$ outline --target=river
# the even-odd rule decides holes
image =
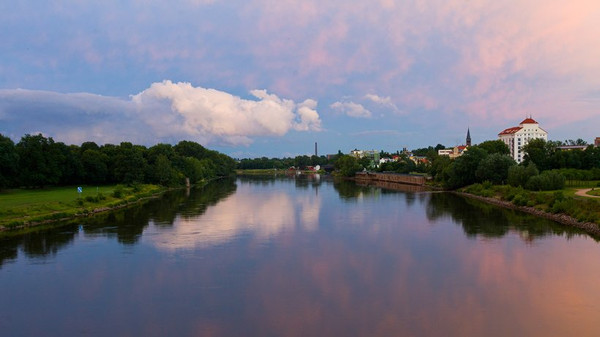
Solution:
[[[0,335],[6,336],[596,336],[600,335],[600,246],[596,238],[546,220],[445,193],[382,189],[310,176],[292,177],[257,177],[218,181],[202,188],[175,192],[133,208],[77,221],[57,228],[23,235],[0,237]]]

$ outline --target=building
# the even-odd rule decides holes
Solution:
[[[596,137],[595,139],[594,146],[596,147],[600,147],[600,137]]]
[[[507,144],[510,150],[510,154],[517,163],[521,163],[523,160],[523,154],[522,149],[531,139],[543,139],[547,141],[548,133],[540,127],[538,122],[529,117],[524,120],[516,127],[507,128],[499,133],[498,136],[500,140]]]
[[[380,156],[380,152],[376,150],[359,150],[355,149],[350,152],[350,155],[358,159],[365,157],[375,161],[375,162],[379,162]]]
[[[557,146],[556,149],[565,151],[574,150],[584,150],[589,146],[587,145],[564,145],[560,146]]]
[[[471,146],[471,141],[470,130],[469,127],[467,132],[466,139],[466,145],[461,145],[453,147],[455,148],[442,149],[438,150],[438,155],[443,156],[448,156],[452,159],[459,157]]]
[[[470,132],[470,128],[468,128],[466,139],[466,147],[472,146],[471,145],[471,139]]]

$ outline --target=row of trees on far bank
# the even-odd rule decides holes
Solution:
[[[325,156],[318,156],[314,155],[310,156],[305,155],[301,155],[293,158],[289,157],[281,158],[269,158],[265,157],[255,158],[249,158],[241,159],[237,164],[237,168],[242,169],[286,169],[293,167],[303,169],[309,166],[313,166],[331,164],[334,162],[334,158],[329,159]]]
[[[534,139],[523,147],[525,161],[519,165],[511,158],[509,148],[501,140],[487,141],[470,147],[459,158],[451,159],[447,156],[438,156],[437,149],[444,147],[439,144],[435,147],[419,149],[419,155],[424,155],[427,159],[426,163],[415,164],[406,154],[399,154],[396,161],[381,164],[377,170],[381,171],[403,173],[429,173],[436,182],[449,189],[454,189],[477,183],[488,182],[499,185],[508,184],[516,187],[520,186],[532,190],[553,190],[562,188],[568,182],[600,179],[600,148],[589,146],[584,150],[562,150],[557,147],[564,143]],[[348,155],[344,155],[339,157],[335,164],[336,169],[342,176],[352,176],[355,172],[368,168],[367,162]]]
[[[532,190],[554,190],[563,188],[566,180],[589,180],[600,179],[600,149],[590,145],[584,150],[560,150],[557,143],[540,139],[534,139],[523,147],[524,161],[519,166],[509,155],[509,149],[502,141],[498,140],[484,142],[478,145],[469,147],[461,156],[453,160],[443,156],[432,157],[430,172],[433,178],[448,188],[453,189],[476,183],[488,181],[494,184],[508,184],[514,186],[520,186]]]
[[[220,176],[226,176],[233,173],[236,165],[233,159],[219,152],[207,149],[197,143],[183,140],[174,146],[167,144],[158,144],[148,148],[144,146],[123,142],[118,145],[109,144],[99,145],[93,142],[84,142],[81,146],[65,144],[40,135],[24,135],[16,145],[10,138],[0,135],[0,188],[15,187],[41,187],[50,185],[97,184],[120,183],[124,184],[143,183],[150,183],[168,186],[184,184],[186,176],[193,183]]]

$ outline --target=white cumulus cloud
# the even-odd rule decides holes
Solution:
[[[360,104],[352,102],[336,102],[332,104],[331,103],[330,107],[335,110],[345,114],[351,117],[362,118],[369,118],[373,115],[370,111]]]
[[[147,89],[126,99],[87,94],[67,94],[28,90],[0,90],[0,120],[3,132],[18,136],[38,130],[45,130],[57,140],[74,143],[90,140],[102,143],[128,141],[151,144],[188,139],[198,141],[204,144],[217,143],[232,145],[247,145],[253,142],[253,137],[266,136],[281,137],[291,130],[302,131],[320,131],[322,122],[316,109],[317,102],[311,98],[299,103],[279,97],[264,90],[254,90],[250,92],[256,99],[244,99],[226,92],[208,88],[195,87],[188,83],[174,83],[169,80],[153,84]]]

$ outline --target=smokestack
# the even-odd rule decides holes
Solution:
[[[315,156],[318,156],[317,143],[316,141],[315,144]]]

